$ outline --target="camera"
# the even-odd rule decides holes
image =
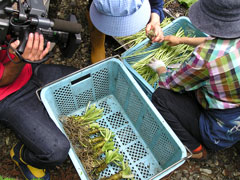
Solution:
[[[16,39],[20,40],[20,44],[15,53],[23,60],[32,63],[32,62],[22,58],[21,55],[25,48],[28,38],[28,34],[31,33],[38,32],[44,36],[45,44],[49,41],[57,44],[63,56],[69,58],[73,55],[76,50],[81,42],[81,37],[80,32],[82,28],[81,25],[77,21],[75,15],[70,15],[69,20],[65,20],[57,19],[49,20],[47,10],[44,5],[43,0],[4,0],[0,1],[0,45],[7,44],[9,48],[11,42]],[[34,63],[41,63],[47,60],[51,56],[48,54],[45,58]]]

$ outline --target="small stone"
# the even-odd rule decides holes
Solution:
[[[189,180],[194,180],[193,176],[189,176]]]
[[[201,175],[200,178],[200,180],[212,180],[212,178],[207,176],[208,175]]]
[[[182,173],[181,172],[177,172],[176,177],[176,179],[181,179],[182,175]]]
[[[234,171],[233,176],[238,177],[240,177],[240,172],[235,172]]]
[[[224,169],[222,172],[222,173],[224,176],[228,176],[229,173],[228,170]]]
[[[188,176],[189,175],[189,171],[187,170],[183,170],[182,172],[184,176]]]
[[[212,174],[212,170],[208,169],[200,168],[200,171],[207,174]]]
[[[175,16],[178,17],[181,15],[178,13],[176,13]]]
[[[6,145],[9,145],[9,139],[11,138],[7,137],[6,137],[5,141]]]

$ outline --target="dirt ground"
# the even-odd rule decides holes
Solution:
[[[185,164],[171,174],[164,178],[165,180],[170,179],[195,180],[193,179],[210,180],[240,180],[240,168],[239,164],[240,160],[240,143],[231,148],[217,152],[209,152],[209,158],[205,161],[201,161],[187,160]],[[49,13],[49,17],[56,18],[67,19],[67,15],[71,13],[75,14],[83,27],[81,34],[82,42],[79,48],[72,58],[67,59],[60,56],[58,48],[56,47],[56,52],[50,63],[58,64],[62,64],[79,68],[85,67],[91,64],[90,61],[90,42],[89,33],[87,27],[87,22],[85,14],[87,7],[88,1],[82,0],[51,0]],[[17,139],[13,132],[4,125],[0,124],[0,176],[15,178],[19,180],[23,180],[21,173],[14,163],[11,160],[9,154],[11,148],[17,141]],[[55,168],[50,171],[52,180],[78,180],[80,179],[69,157],[62,165]],[[187,9],[174,0],[165,0],[167,10],[175,17],[183,16],[187,15]],[[120,45],[112,38],[107,36],[105,45],[107,57],[122,53],[125,49],[115,50]]]

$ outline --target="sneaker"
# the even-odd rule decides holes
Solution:
[[[203,147],[202,146],[201,150],[194,152],[192,152],[192,156],[189,158],[196,159],[203,160],[207,159],[207,152],[205,148]]]
[[[48,170],[44,169],[39,169],[27,164],[27,163],[22,160],[21,156],[21,152],[24,145],[22,143],[18,143],[11,149],[10,154],[10,155],[15,164],[19,167],[24,177],[28,180],[50,180],[50,174]]]

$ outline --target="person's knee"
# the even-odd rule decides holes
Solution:
[[[51,163],[52,164],[59,165],[65,161],[68,155],[69,150],[70,148],[70,144],[68,140],[66,139],[68,138],[62,138],[64,139],[59,139],[57,142],[52,145],[52,154],[50,159]]]
[[[152,101],[154,101],[154,102],[158,100],[159,99],[163,99],[161,97],[163,96],[164,98],[165,92],[166,90],[162,88],[157,88],[152,95]]]
[[[61,65],[53,64],[42,64],[38,66],[34,69],[34,75],[42,84],[40,85],[44,85],[51,82],[63,77],[72,73],[78,70],[78,69],[74,67]]]
[[[152,95],[152,101],[156,101],[156,100],[158,96],[157,94],[159,93],[157,92],[159,88],[155,90]]]

